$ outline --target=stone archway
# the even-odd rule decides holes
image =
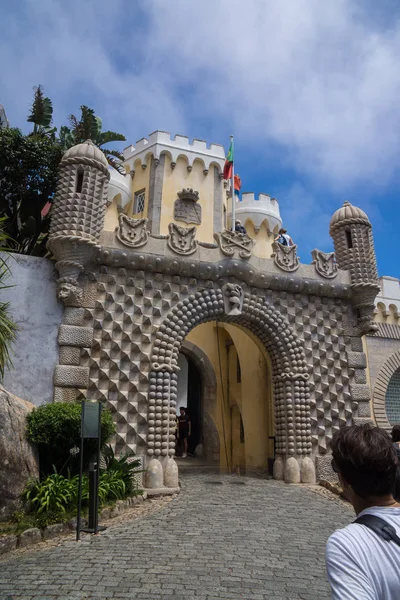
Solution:
[[[157,331],[154,341],[149,382],[148,457],[159,457],[162,462],[173,456],[175,441],[171,430],[175,417],[177,382],[178,356],[187,333],[198,325],[212,320],[229,322],[242,326],[255,335],[270,355],[272,366],[274,399],[276,422],[276,445],[277,457],[274,467],[274,477],[295,483],[303,482],[308,483],[315,482],[315,468],[310,456],[312,449],[308,375],[303,346],[281,314],[261,296],[245,293],[239,314],[232,316],[227,313],[222,290],[210,288],[198,292],[181,301],[170,311]]]
[[[196,345],[184,339],[180,351],[191,359],[201,374],[202,380],[202,393],[203,415],[202,423],[204,443],[205,457],[208,463],[215,463],[219,462],[220,446],[219,434],[216,426],[211,416],[213,408],[215,409],[217,400],[217,379],[211,362],[205,353]]]
[[[399,351],[394,352],[384,364],[380,370],[374,387],[373,400],[373,407],[375,419],[378,426],[387,430],[391,430],[391,425],[387,416],[386,409],[386,392],[390,381],[395,372],[400,368],[400,349]]]

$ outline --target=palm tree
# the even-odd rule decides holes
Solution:
[[[11,316],[8,302],[0,302],[0,379],[3,379],[6,368],[12,367],[12,361],[10,355],[10,348],[12,344],[16,339],[17,331],[17,326],[14,322]],[[0,291],[10,287],[5,285],[4,281],[9,273],[9,268],[7,264],[7,259],[0,255]],[[6,251],[6,245],[8,238],[3,229],[6,218],[0,218],[0,249],[2,252]]]
[[[81,118],[78,120],[74,115],[70,115],[69,119],[70,127],[64,126],[60,127],[60,142],[65,150],[77,144],[82,143],[89,139],[103,151],[110,165],[120,173],[125,175],[125,170],[122,164],[124,157],[119,151],[101,147],[107,144],[118,141],[126,141],[125,135],[110,131],[102,131],[102,122],[101,118],[95,115],[94,110],[82,104],[81,109]]]
[[[45,135],[54,139],[57,128],[51,126],[53,115],[53,108],[51,99],[44,96],[42,86],[40,85],[33,89],[35,90],[34,97],[30,113],[27,119],[28,122],[32,122],[34,125],[32,135]]]

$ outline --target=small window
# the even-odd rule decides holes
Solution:
[[[81,193],[82,191],[83,182],[84,174],[84,169],[81,167],[79,167],[77,172],[76,185],[76,193]]]
[[[237,355],[237,382],[240,383],[241,383],[241,370],[239,358]]]
[[[240,413],[240,443],[244,443],[245,442],[244,431],[244,427],[242,417]]]
[[[350,230],[345,230],[347,243],[349,249],[353,248],[352,235]]]
[[[133,212],[134,214],[141,213],[144,211],[145,203],[145,190],[141,190],[137,192],[136,191],[134,198],[134,208]]]

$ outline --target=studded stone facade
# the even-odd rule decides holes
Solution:
[[[340,268],[332,279],[316,269],[317,250],[312,265],[301,265],[294,251],[295,272],[277,260],[256,258],[253,254],[253,239],[226,231],[216,233],[217,245],[198,243],[189,256],[178,256],[168,237],[150,234],[141,248],[129,247],[114,232],[99,238],[98,221],[84,231],[64,231],[67,211],[60,203],[54,207],[52,238],[61,237],[64,243],[52,245],[60,271],[76,250],[69,238],[89,239],[95,249],[83,263],[79,278],[82,294],[66,308],[59,336],[60,362],[55,373],[55,399],[72,399],[82,396],[101,401],[113,411],[117,426],[116,451],[129,450],[144,457],[147,469],[146,482],[153,487],[176,487],[177,479],[174,432],[177,391],[178,355],[189,332],[198,325],[210,321],[221,321],[240,325],[256,336],[270,355],[272,370],[277,459],[274,468],[275,477],[291,482],[309,483],[329,471],[329,444],[333,435],[342,425],[370,421],[370,396],[365,374],[366,362],[360,337],[369,323],[369,303],[376,286],[376,269],[369,221],[359,209],[345,207],[336,213],[331,224]],[[104,218],[103,191],[94,183],[93,206],[98,205],[98,220]],[[69,184],[66,178],[58,194],[66,204],[77,202],[67,192]],[[346,228],[350,223],[354,244],[349,260]],[[235,291],[238,302],[227,304],[226,290]],[[325,255],[334,270],[334,257]],[[371,263],[367,266],[357,264],[366,260]]]

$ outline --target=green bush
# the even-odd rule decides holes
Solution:
[[[54,464],[59,473],[64,472],[68,466],[72,473],[77,473],[79,469],[79,455],[71,454],[71,450],[80,446],[81,412],[81,402],[52,403],[40,406],[32,411],[27,418],[27,439],[31,442],[37,444],[39,449],[40,467],[41,473],[45,476],[52,473]],[[101,416],[101,446],[105,445],[115,431],[115,427],[110,410],[104,409]],[[87,458],[96,451],[96,440],[86,440],[85,445],[85,454]]]
[[[79,446],[80,442],[81,412],[81,403],[77,402],[57,402],[43,405],[35,409],[28,415],[27,422],[28,423],[27,434],[28,440],[33,443],[40,444],[46,444],[50,446],[67,445],[69,449],[74,446]],[[115,431],[115,427],[111,414],[107,409],[103,409],[101,419],[101,434],[102,444],[106,443]]]

